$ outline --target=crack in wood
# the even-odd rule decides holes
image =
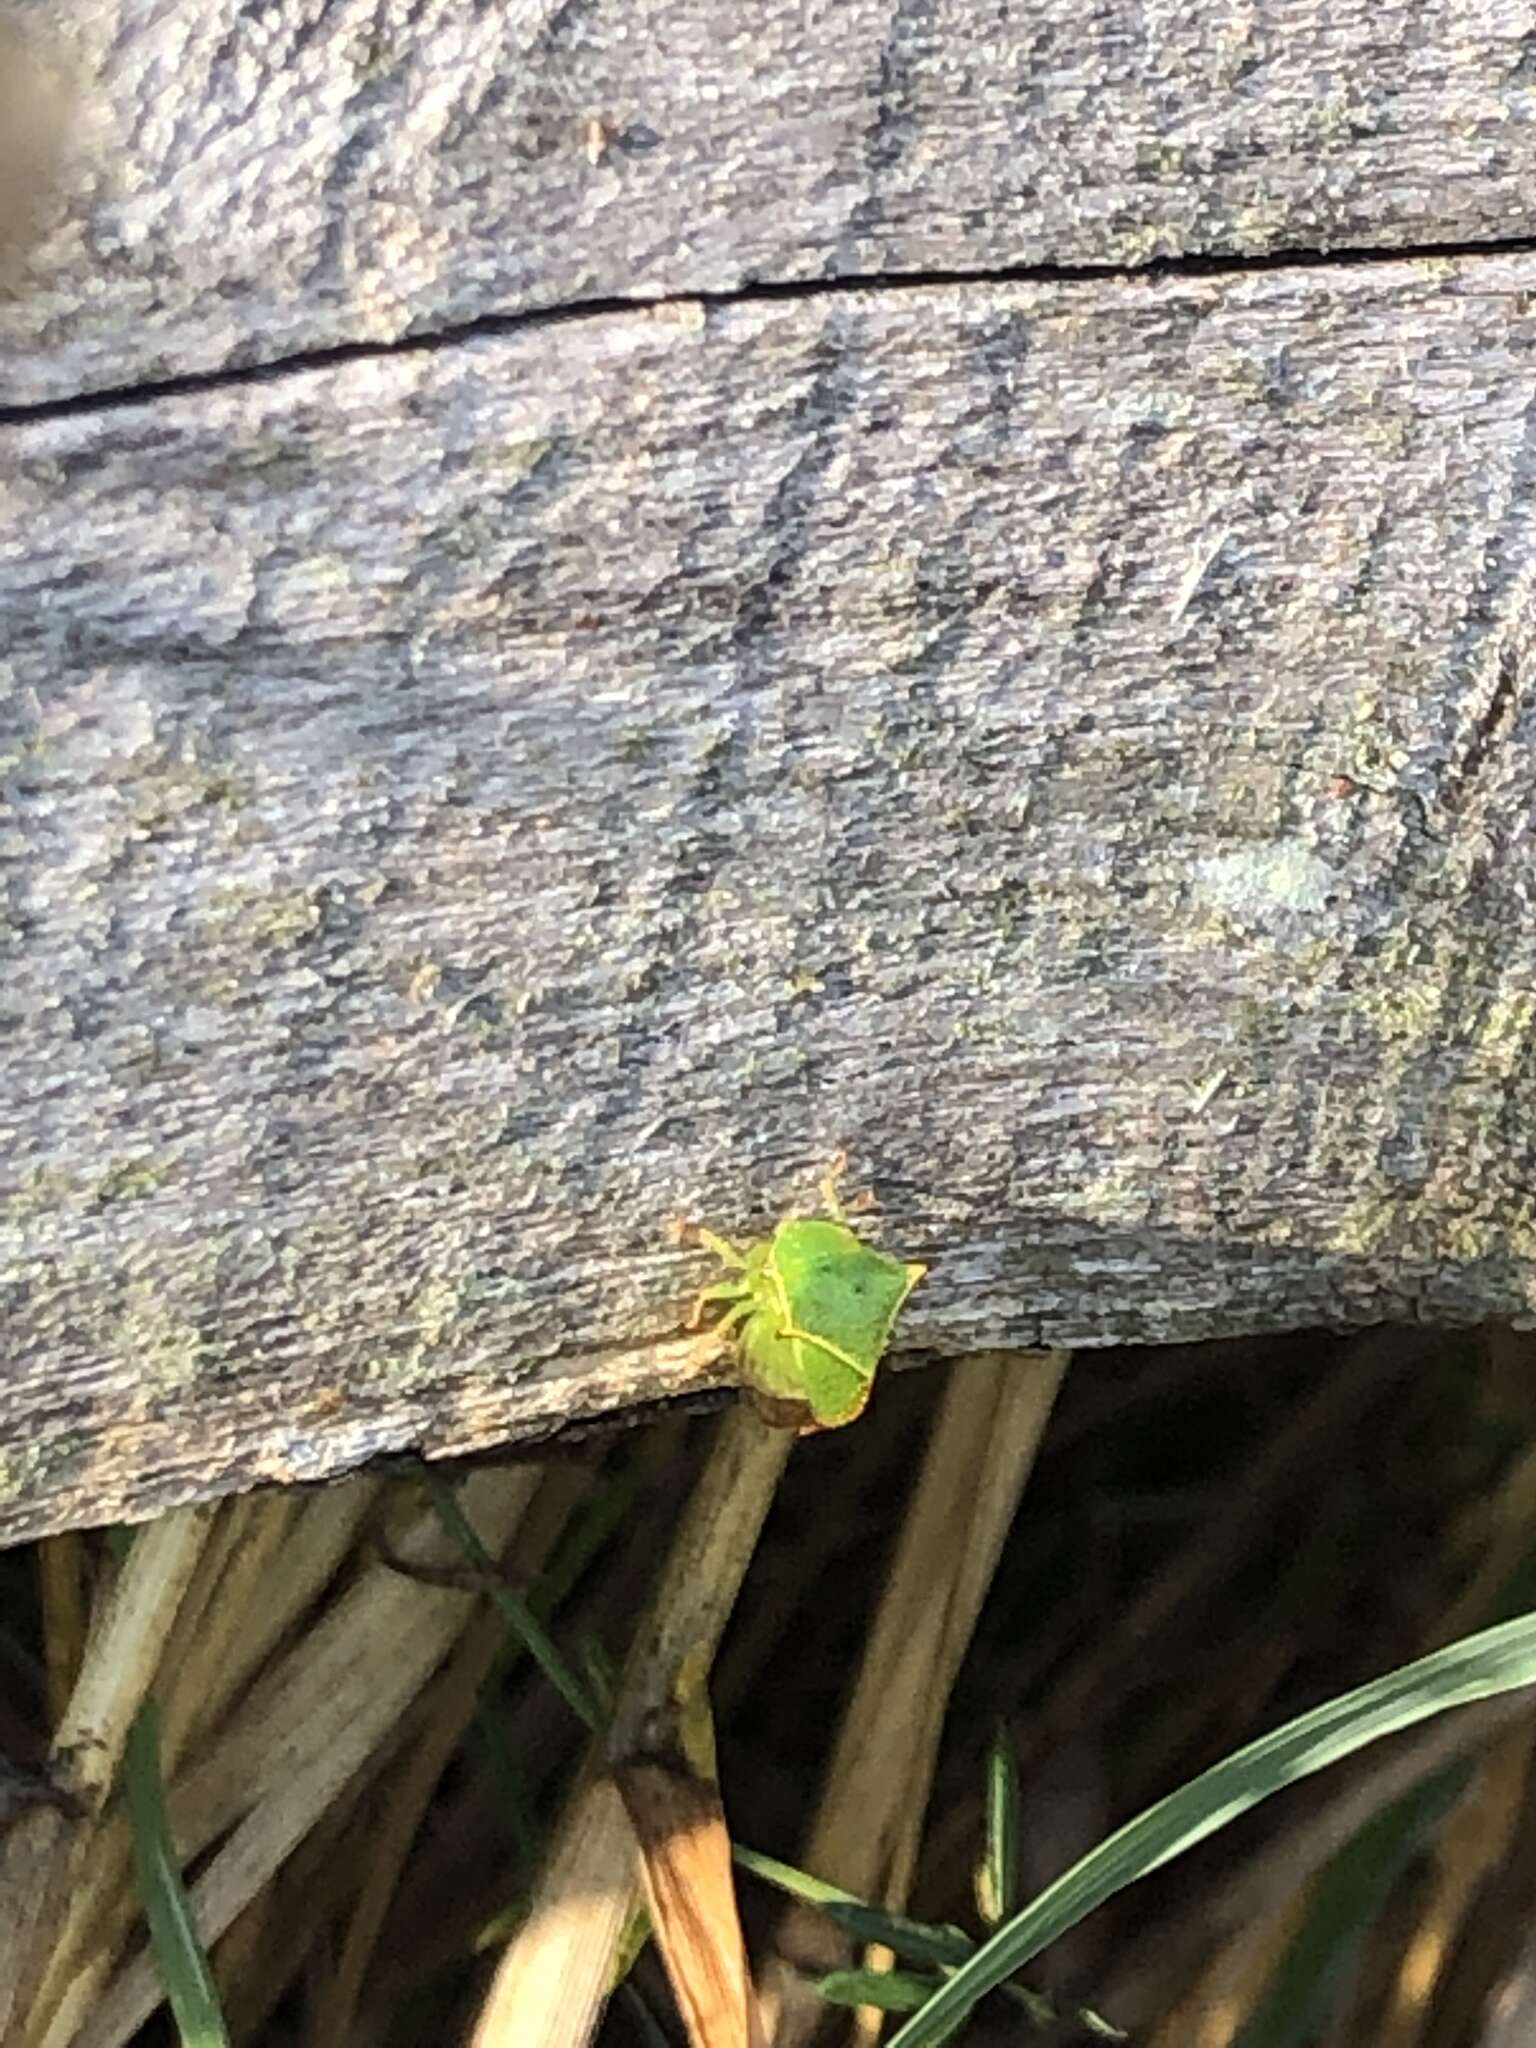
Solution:
[[[1499,651],[1497,679],[1488,703],[1475,722],[1470,741],[1459,767],[1454,802],[1455,808],[1464,808],[1469,791],[1489,755],[1507,733],[1513,723],[1519,704],[1519,663],[1514,650],[1506,645]]]
[[[211,369],[0,407],[0,428],[110,412],[167,399],[259,385],[349,364],[449,351],[471,342],[575,322],[650,315],[681,307],[724,309],[848,296],[1028,285],[1068,285],[1234,279],[1310,268],[1326,275],[1377,266],[1536,255],[1536,235],[1517,237],[1322,248],[1300,244],[1258,252],[1192,252],[1150,259],[1145,264],[1036,262],[1008,265],[859,273],[808,279],[758,280],[735,290],[693,289],[647,296],[606,295],[504,314],[491,314],[383,342],[348,342],[279,357],[268,362]]]

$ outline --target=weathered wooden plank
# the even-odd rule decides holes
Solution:
[[[841,1142],[889,1204],[893,1242],[934,1264],[906,1328],[917,1347],[1180,1338],[1336,1320],[1528,1312],[1534,1298],[1531,575],[1536,262],[1496,259],[1170,283],[881,291],[765,306],[624,313],[7,430],[2,451],[3,939],[1,1526],[12,1536],[274,1476],[320,1474],[388,1445],[472,1446],[687,1383],[673,1338],[696,1266],[664,1234],[676,1210],[744,1230],[798,1196]]]
[[[1499,240],[1528,233],[1536,211],[1536,36],[1525,8],[1444,0],[1331,0],[1328,6],[1125,0],[845,0],[809,7],[801,0],[636,0],[608,9],[586,0],[348,0],[80,0],[63,27],[84,97],[71,199],[16,303],[0,311],[0,404],[40,401],[594,299],[735,291],[755,281],[974,272],[1032,264],[1141,266],[1159,257]]]

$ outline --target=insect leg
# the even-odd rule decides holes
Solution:
[[[846,1222],[846,1215],[837,1191],[839,1182],[846,1171],[848,1163],[846,1149],[839,1151],[830,1163],[820,1182],[820,1191],[824,1205],[829,1215],[838,1222]]]
[[[739,1308],[743,1306],[750,1307],[752,1297],[744,1294],[741,1285],[732,1279],[715,1284],[700,1291],[693,1302],[688,1324],[689,1329],[698,1329],[708,1308],[717,1303],[733,1303]]]
[[[699,1244],[724,1263],[737,1268],[744,1268],[748,1263],[748,1254],[738,1246],[701,1226],[692,1226],[692,1233]]]
[[[757,1305],[752,1296],[738,1296],[731,1307],[710,1328],[711,1336],[718,1339],[733,1333],[754,1311]]]

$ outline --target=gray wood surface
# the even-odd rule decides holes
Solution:
[[[1041,0],[686,0],[155,0],[12,0],[12,11],[42,28],[79,90],[71,171],[21,294],[0,312],[0,403],[22,404],[444,329],[498,315],[619,297],[735,292],[760,281],[966,273],[1033,265],[1138,267],[1158,258],[1497,241],[1536,232],[1536,38],[1527,9],[1484,0]]]
[[[1535,1287],[1531,692],[1536,261],[1494,257],[1174,281],[876,289],[780,303],[626,311],[6,428],[0,473],[1,1295],[0,1530],[12,1537],[272,1478],[316,1476],[402,1444],[462,1450],[694,1383],[677,1335],[702,1263],[667,1239],[677,1211],[744,1233],[804,1200],[837,1145],[881,1195],[891,1246],[933,1264],[905,1325],[909,1348],[1173,1338],[1369,1319],[1528,1312]]]

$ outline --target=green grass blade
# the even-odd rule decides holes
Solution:
[[[862,1902],[841,1889],[800,1870],[737,1844],[731,1852],[737,1865],[780,1890],[817,1908],[856,1941],[884,1944],[905,1963],[925,1964],[942,1971],[960,1966],[976,1952],[977,1943],[960,1928],[941,1923],[922,1923]],[[1053,2002],[1043,1994],[1011,1981],[1000,1987],[1040,2027],[1054,2025],[1060,2017]],[[1077,2025],[1097,2038],[1114,2041],[1127,2039],[1123,2032],[1084,2006],[1073,2012]],[[965,2025],[969,2014],[961,2012],[943,2038],[948,2039]],[[833,1982],[851,1973],[833,1973]],[[823,1985],[816,1987],[831,1998]],[[925,1979],[932,1990],[934,1979]]]
[[[501,1580],[497,1566],[466,1517],[452,1488],[436,1473],[426,1473],[421,1480],[446,1531],[485,1579],[485,1590],[507,1624],[573,1712],[591,1730],[596,1731],[602,1722],[596,1706],[574,1670],[565,1660],[526,1599]]]
[[[847,1891],[767,1855],[733,1843],[731,1856],[737,1865],[790,1896],[814,1906],[825,1908],[832,1905],[866,1909],[866,1903]]]
[[[956,1966],[970,1959],[977,1944],[960,1929],[947,1925],[922,1923],[881,1908],[835,1900],[822,1903],[821,1911],[842,1931],[861,1944],[876,1944],[886,1946],[903,1961],[929,1966]]]
[[[931,1977],[896,1971],[845,1970],[828,1973],[815,1982],[815,1990],[828,2003],[844,2007],[869,2006],[883,2011],[904,2012],[917,2010],[933,1996],[937,1981]]]
[[[905,1960],[951,1967],[965,1961],[975,1952],[975,1942],[958,1927],[918,1922],[872,1905],[841,1888],[760,1852],[733,1842],[732,1857],[737,1866],[788,1895],[824,1912],[840,1929],[858,1941],[883,1943]]]
[[[1441,1712],[1536,1682],[1536,1615],[1528,1615],[1456,1643],[1329,1702],[1247,1746],[1146,1810],[1093,1850],[1001,1928],[892,2039],[888,2048],[932,2048],[986,1995],[1115,1893],[1207,1837],[1273,1793],[1386,1736]]]
[[[620,1678],[619,1667],[601,1642],[591,1635],[584,1635],[577,1646],[583,1681],[588,1696],[605,1725],[611,1718]]]
[[[184,2048],[230,2048],[217,1988],[195,1925],[169,1831],[159,1761],[158,1715],[152,1700],[141,1708],[125,1744],[122,1774],[139,1884],[154,1958]]]
[[[1011,1917],[1020,1906],[1020,1804],[1017,1762],[1004,1727],[997,1728],[987,1761],[985,1853],[976,1877],[977,1904],[982,1918],[990,1928]]]

